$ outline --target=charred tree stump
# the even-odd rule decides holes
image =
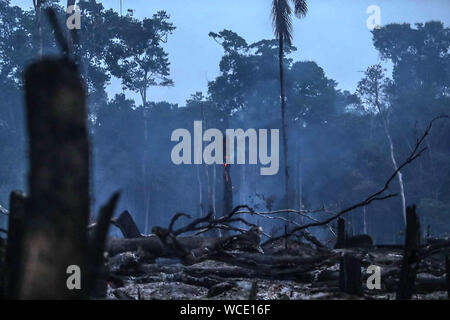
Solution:
[[[361,260],[355,257],[345,253],[341,259],[340,264],[339,287],[341,292],[354,295],[362,295],[362,285],[361,264]]]
[[[446,287],[447,291],[448,299],[450,299],[450,255],[447,255],[446,258]]]
[[[90,237],[88,258],[89,264],[88,266],[89,270],[88,274],[89,292],[90,297],[98,299],[106,298],[107,290],[107,278],[108,276],[106,267],[104,254],[106,245],[106,241],[111,219],[119,199],[119,193],[115,193],[110,199],[107,204],[102,207],[98,216],[97,224],[92,236]]]
[[[26,215],[26,208],[27,196],[21,192],[12,192],[10,196],[10,208],[8,224],[8,237],[5,261],[5,279],[4,296],[9,299],[15,299],[19,298],[20,278],[22,268],[23,238],[23,234]]]
[[[62,299],[87,298],[86,270],[87,230],[90,203],[89,196],[89,158],[88,133],[86,125],[87,113],[85,102],[85,90],[75,64],[66,59],[45,59],[31,65],[26,71],[25,76],[26,108],[30,158],[29,186],[30,194],[30,206],[26,213],[27,218],[24,237],[24,266],[19,297],[27,299]],[[69,276],[67,267],[77,265],[81,271],[81,289],[68,289],[67,282]]]
[[[112,222],[114,225],[120,229],[122,233],[125,238],[138,238],[142,237],[142,235],[133,219],[128,211],[123,211],[117,219],[113,219]]]
[[[339,218],[337,222],[338,223],[337,238],[337,243],[336,241],[335,247],[336,249],[345,248],[346,236],[345,225],[345,221],[343,218]]]
[[[407,220],[406,231],[405,246],[399,284],[396,298],[399,300],[410,300],[414,292],[414,289],[419,259],[420,231],[420,224],[419,219],[416,213],[416,207],[415,205],[411,207],[407,207],[406,216]]]

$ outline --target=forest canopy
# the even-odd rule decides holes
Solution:
[[[192,128],[193,121],[203,121],[204,128],[280,128],[278,51],[279,42],[274,39],[264,39],[251,43],[231,30],[211,30],[208,37],[224,50],[219,65],[220,75],[208,83],[208,92],[196,92],[181,106],[164,101],[152,101],[152,86],[177,86],[171,79],[170,56],[163,47],[177,26],[171,22],[170,13],[162,11],[142,20],[107,10],[97,0],[83,0],[78,2],[83,18],[81,29],[75,32],[74,52],[87,88],[90,134],[92,139],[93,207],[97,207],[114,191],[121,190],[122,196],[119,209],[129,209],[145,234],[155,225],[167,225],[173,213],[183,211],[200,217],[210,210],[222,214],[222,166],[175,166],[170,159],[171,150],[170,135],[176,128]],[[449,113],[450,91],[450,29],[437,20],[419,24],[389,24],[372,31],[373,45],[379,53],[380,63],[366,68],[355,92],[339,90],[337,81],[328,77],[325,70],[314,61],[296,61],[289,55],[298,48],[285,46],[284,61],[290,172],[290,196],[295,209],[325,207],[339,209],[359,201],[382,184],[393,171],[392,154],[399,163],[406,158],[419,135],[434,117]],[[46,19],[42,18],[42,40],[35,29],[35,11],[22,9],[5,0],[0,2],[0,142],[0,204],[6,207],[10,190],[25,189],[27,154],[23,109],[23,71],[42,51],[44,55],[59,55],[52,28]],[[416,204],[424,226],[430,225],[431,234],[441,235],[448,231],[450,219],[450,121],[437,122],[426,142],[427,152],[402,171],[406,204]],[[283,173],[268,177],[259,175],[259,166],[236,165],[231,168],[234,205],[247,204],[258,210],[284,209]],[[402,239],[399,233],[404,226],[400,196],[362,208],[348,216],[354,234],[369,233],[380,243],[396,243]],[[124,89],[137,92],[141,99],[135,100],[124,93],[108,97],[108,85],[112,78],[119,79]],[[56,1],[49,1],[44,5],[54,7],[62,23],[65,18],[65,9]],[[279,226],[253,218],[269,233],[279,233]],[[326,231],[319,229],[316,235],[326,237]],[[398,192],[399,185],[392,183],[393,192]],[[392,65],[392,73],[385,69],[386,64]]]

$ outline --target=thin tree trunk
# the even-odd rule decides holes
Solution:
[[[367,234],[367,227],[366,212],[366,206],[363,206],[363,233],[366,234]]]
[[[225,215],[231,212],[233,208],[232,182],[231,178],[230,169],[231,165],[226,163],[227,159],[227,153],[228,147],[227,143],[226,134],[223,139],[223,149],[224,147],[223,154],[223,163],[224,161],[223,168],[224,193],[223,200],[223,210],[222,215]]]
[[[394,170],[398,170],[398,166],[395,158],[394,147],[393,141],[390,134],[389,127],[388,115],[386,113],[386,109],[381,106],[379,99],[379,88],[377,83],[376,90],[376,95],[375,100],[376,106],[382,118],[383,123],[386,135],[389,143],[390,151],[390,155]],[[402,201],[402,211],[403,219],[406,226],[406,201],[404,189],[403,178],[401,171],[398,171],[397,176],[400,188],[400,192]]]
[[[199,189],[199,217],[203,217],[204,215],[204,214],[203,207],[204,209],[203,202],[203,197],[202,199],[203,192],[202,183],[200,175],[200,170],[198,165],[196,165],[197,177]]]
[[[148,135],[148,121],[147,106],[147,102],[146,87],[141,91],[141,95],[143,103],[144,140],[144,144],[142,160],[142,167],[143,185],[144,207],[145,220],[144,233],[148,235],[149,227],[149,201],[150,203],[149,194],[148,174],[147,161]]]
[[[406,225],[406,201],[404,189],[403,178],[401,171],[398,171],[397,175],[398,181],[400,188],[400,192],[402,203],[402,208],[403,218]],[[390,146],[390,154],[391,160],[393,164],[394,170],[398,170],[398,166],[395,158],[393,142],[386,123],[385,122],[385,127],[386,133]]]
[[[283,64],[284,52],[283,44],[284,40],[282,35],[280,35],[279,40],[279,66],[280,78],[281,100],[281,114],[282,126],[281,130],[282,132],[283,148],[284,164],[285,186],[286,208],[290,208],[289,193],[289,181],[288,158],[287,133],[286,122],[286,112],[285,89],[285,84]]]
[[[211,194],[211,184],[209,172],[209,166],[204,162],[203,161],[204,172],[205,172],[207,196],[207,202],[205,206],[206,210],[210,210],[211,204],[212,203],[211,199],[212,195]],[[205,132],[207,128],[207,123],[205,118],[205,114],[202,102],[200,105],[202,117],[202,132]],[[202,149],[203,151],[205,147],[205,143],[202,138]]]
[[[213,217],[216,218],[216,173],[217,169],[215,164],[213,167],[213,175],[212,192],[212,203]]]
[[[43,42],[42,33],[41,14],[41,5],[42,7],[43,0],[33,0],[34,7],[36,16],[36,25],[38,32],[38,53],[39,57],[42,56],[43,52]]]

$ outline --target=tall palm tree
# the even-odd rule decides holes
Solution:
[[[286,204],[288,208],[290,206],[289,197],[289,181],[288,158],[288,154],[286,120],[286,109],[284,75],[283,65],[284,55],[284,44],[291,46],[292,44],[293,33],[292,24],[292,12],[299,18],[304,17],[308,10],[307,4],[306,0],[273,0],[272,13],[272,19],[274,32],[276,37],[279,42],[279,68],[280,76],[281,98],[282,137],[283,143],[284,166],[285,170],[285,182]],[[291,3],[294,7],[293,11],[291,7]]]

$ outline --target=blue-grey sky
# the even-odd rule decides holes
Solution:
[[[213,80],[219,73],[219,62],[223,52],[218,44],[207,35],[211,31],[217,32],[227,28],[234,31],[246,39],[249,43],[273,37],[270,15],[272,0],[122,0],[124,14],[129,8],[134,10],[134,16],[138,18],[150,17],[155,11],[164,10],[170,14],[171,20],[177,28],[165,46],[171,63],[171,75],[175,83],[173,88],[149,88],[148,98],[153,101],[168,101],[184,105],[185,100],[196,91],[207,92],[207,80]],[[450,0],[309,0],[309,14],[303,19],[294,19],[294,37],[293,44],[299,50],[290,56],[297,60],[314,60],[324,69],[326,75],[338,82],[338,88],[353,91],[362,76],[361,72],[370,65],[379,62],[378,54],[372,45],[371,33],[365,24],[370,15],[365,12],[370,5],[378,5],[381,10],[381,24],[396,23],[413,23],[434,20],[443,21],[447,27],[450,21]],[[120,0],[102,0],[104,7],[119,11]],[[121,91],[121,83],[114,79],[108,89],[110,96]],[[32,0],[11,0],[12,3],[27,8],[32,6]],[[139,96],[127,92],[128,97],[133,97],[140,104]]]

